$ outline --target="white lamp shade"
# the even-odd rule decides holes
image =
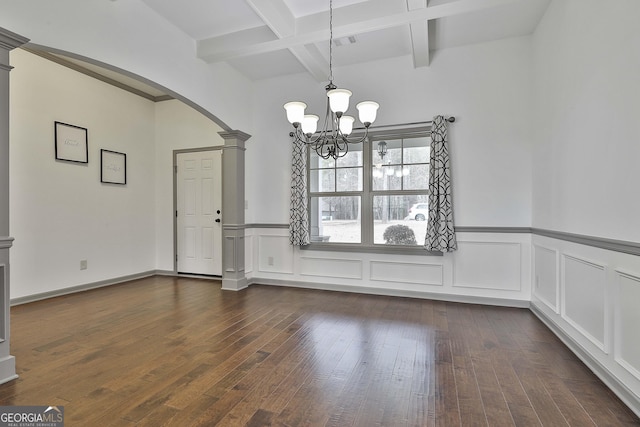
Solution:
[[[305,115],[301,125],[303,133],[307,134],[311,134],[315,133],[317,129],[317,125],[319,118],[317,115]]]
[[[373,101],[363,101],[356,105],[359,112],[359,119],[363,124],[367,123],[371,124],[375,121],[379,104]]]
[[[339,120],[339,127],[342,134],[346,136],[347,135],[351,134],[351,133],[353,129],[353,124],[355,120],[352,116],[342,116]]]
[[[386,170],[386,175],[390,176],[394,175],[395,172],[394,169],[395,168],[389,167]]]
[[[334,89],[327,92],[329,99],[331,111],[335,113],[343,113],[347,111],[349,106],[349,99],[352,94],[352,92],[346,89]]]
[[[288,121],[292,124],[297,123],[302,123],[304,118],[304,111],[307,106],[305,103],[301,102],[293,101],[295,102],[289,102],[284,105],[286,112]]]

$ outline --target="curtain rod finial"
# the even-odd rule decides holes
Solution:
[[[446,119],[446,120],[451,123],[454,123],[456,119],[455,116],[451,116]]]

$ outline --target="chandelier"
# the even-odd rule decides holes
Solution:
[[[330,16],[329,27],[330,31],[329,48],[329,84],[325,87],[327,97],[324,124],[321,130],[317,132],[319,117],[313,114],[305,115],[306,103],[297,101],[289,102],[284,105],[288,120],[293,126],[295,130],[289,134],[298,142],[305,143],[314,149],[318,155],[324,159],[344,157],[348,152],[348,143],[361,143],[367,138],[369,126],[375,121],[379,104],[373,101],[363,101],[356,105],[359,115],[359,119],[364,126],[365,130],[363,135],[357,138],[348,138],[353,131],[354,117],[345,114],[349,107],[349,99],[352,94],[350,90],[337,88],[333,81],[332,65],[333,57],[333,0],[330,0],[329,8]]]

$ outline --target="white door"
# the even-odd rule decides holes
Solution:
[[[177,210],[176,214],[177,228],[177,272],[184,273],[222,276],[222,256],[221,155],[221,150],[212,150],[177,154]]]

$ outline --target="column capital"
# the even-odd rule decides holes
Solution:
[[[239,130],[231,130],[229,131],[224,131],[218,132],[221,137],[225,140],[225,145],[235,142],[244,142],[252,136]]]

